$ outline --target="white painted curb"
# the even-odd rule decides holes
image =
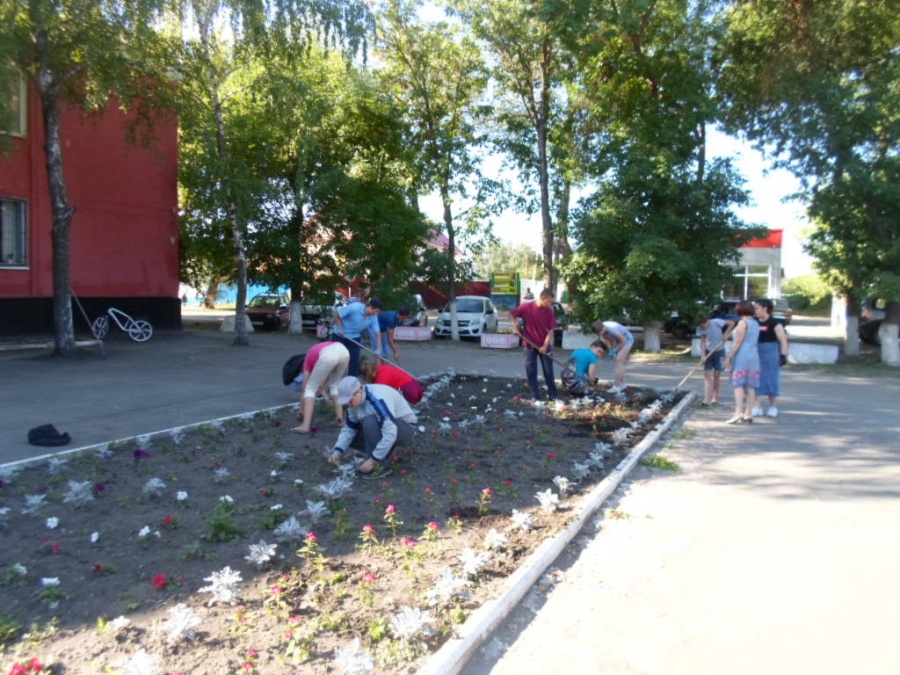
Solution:
[[[677,420],[694,399],[694,393],[689,392],[654,431],[647,435],[617,467],[580,502],[577,515],[567,528],[554,537],[541,544],[506,581],[500,597],[485,601],[457,631],[458,636],[445,643],[418,672],[418,675],[456,675],[498,626],[514,609],[532,586],[579,532],[585,524],[631,472],[642,457]]]

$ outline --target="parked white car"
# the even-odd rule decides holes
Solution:
[[[498,325],[498,313],[496,308],[489,298],[480,296],[457,296],[456,301],[456,308],[459,332],[460,337],[479,338],[483,332],[496,332]],[[450,337],[452,333],[450,304],[448,303],[441,312],[434,328],[434,338]]]

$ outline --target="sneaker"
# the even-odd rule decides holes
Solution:
[[[608,389],[607,392],[611,394],[617,394],[623,391],[624,387],[620,386],[613,386]]]
[[[371,472],[365,473],[358,472],[358,475],[361,479],[369,481],[379,480],[392,474],[392,468],[388,467],[384,467],[380,465],[377,465]]]
[[[777,407],[770,407],[766,413],[768,417],[773,418],[777,418],[779,413]]]
[[[760,407],[754,407],[752,410],[752,417],[759,417],[763,416],[764,413],[762,408]]]

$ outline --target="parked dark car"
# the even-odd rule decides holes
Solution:
[[[246,306],[246,313],[255,330],[275,331],[287,326],[289,321],[289,301],[287,295],[275,293],[265,293],[254,296]]]
[[[773,305],[773,311],[772,316],[786,327],[791,323],[793,315],[793,311],[790,306],[789,301],[783,298],[772,299]],[[740,317],[735,312],[736,306],[742,301],[739,299],[728,299],[721,302],[711,314],[712,317],[721,318],[732,321],[738,321]]]
[[[859,323],[859,333],[860,339],[867,343],[875,345],[880,345],[879,330],[885,316],[886,301],[882,298],[870,297],[863,300]]]

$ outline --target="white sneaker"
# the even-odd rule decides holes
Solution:
[[[617,394],[623,391],[623,387],[619,386],[614,386],[609,389],[608,388],[608,393],[615,394]]]
[[[754,407],[752,410],[752,417],[759,417],[763,416],[764,413],[762,408],[760,407]]]
[[[766,413],[768,417],[773,418],[777,418],[779,413],[777,407],[770,407]]]

